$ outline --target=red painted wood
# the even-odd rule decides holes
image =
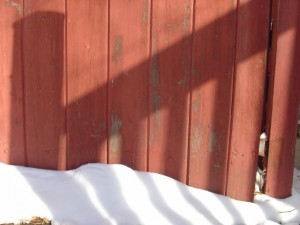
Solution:
[[[0,39],[0,88],[1,86],[0,95],[0,161],[6,163],[21,165],[26,165],[26,161],[24,145],[24,133],[23,110],[23,94],[22,59],[22,28],[23,6],[23,1],[14,1],[14,4],[8,1],[0,1],[0,13],[1,17],[0,22],[0,28],[1,32]]]
[[[268,39],[269,17],[269,1],[259,1],[243,0],[239,2],[237,16],[236,58],[235,73],[232,120],[230,152],[228,174],[227,190],[226,194],[232,198],[249,201],[253,199],[255,176],[257,168],[258,149],[261,130],[262,117],[266,72],[266,67]]]
[[[184,0],[152,1],[148,0],[116,1],[79,0],[75,1],[49,0],[18,0],[0,2],[0,83],[0,161],[13,164],[26,165],[38,167],[53,169],[73,168],[89,162],[122,163],[136,169],[153,171],[167,175],[189,184],[243,200],[252,200],[259,138],[261,127],[266,64],[266,53],[268,36],[269,1],[253,0],[226,0],[222,1]],[[300,69],[296,61],[299,57],[299,18],[300,4],[296,0],[284,1],[274,0],[275,32],[271,54],[271,76],[268,113],[270,144],[266,193],[275,197],[287,197],[290,193],[294,153],[296,124],[299,99]],[[23,20],[23,3],[25,15]]]
[[[52,0],[44,1],[26,0],[24,7],[25,16],[23,22],[24,69],[26,122],[26,138],[28,158],[28,165],[32,167],[40,167],[52,169],[64,168],[64,158],[66,148],[65,127],[65,91],[64,40],[65,2],[61,0]]]
[[[215,192],[225,194],[228,147],[228,138],[230,130],[230,120],[233,72],[234,55],[235,51],[234,45],[235,37],[235,17],[236,11],[235,0],[217,1],[207,1],[197,0],[195,7],[195,32],[193,50],[193,62],[191,108],[190,141],[189,170],[189,177],[188,181],[189,185],[201,188]]]
[[[79,1],[67,1],[67,70],[68,88],[67,92],[68,100],[67,113],[68,127],[67,125],[68,139],[67,168],[75,168],[85,163],[98,162],[107,163],[107,64],[108,40],[108,2],[95,0],[81,0]]]
[[[150,11],[150,0],[138,0],[132,1],[126,0],[122,1],[112,0],[110,3],[110,24],[109,77],[109,116],[108,120],[109,126],[109,163],[121,163],[136,169],[143,170],[147,169],[148,106],[149,67]]]
[[[191,45],[193,1],[189,0],[178,0],[174,1],[168,0],[166,1],[153,1],[153,10],[151,42],[152,48],[150,88],[150,123],[149,146],[149,170],[167,175],[177,179],[186,183],[187,167],[188,134],[189,108],[189,89],[191,49]]]
[[[269,151],[267,171],[267,177],[265,189],[265,193],[276,198],[284,198],[291,195],[291,191],[293,175],[296,139],[297,119],[299,107],[299,101],[300,93],[299,89],[300,83],[300,66],[298,62],[300,55],[300,19],[299,15],[300,9],[300,2],[295,0],[289,1],[274,1],[273,15],[274,17],[274,34],[272,44],[270,87],[270,101],[268,110],[269,146]]]

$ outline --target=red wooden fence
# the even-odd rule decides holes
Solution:
[[[299,106],[300,90],[300,66],[299,62],[300,54],[300,1],[273,1],[274,33],[272,43],[272,49],[270,53],[270,84],[268,110],[268,119],[267,130],[269,138],[269,153],[267,171],[267,179],[265,189],[266,194],[276,197],[281,198],[289,196],[291,193],[294,165],[296,139],[295,135],[297,128],[297,122]]]
[[[268,0],[165,0],[161,1],[143,0],[43,0],[3,0],[0,4],[0,80],[1,84],[0,99],[0,162],[51,169],[71,169],[90,162],[121,163],[139,170],[146,170],[165,174],[190,185],[244,200],[252,200],[260,134],[262,129],[266,74],[268,57],[270,12],[274,5]],[[289,29],[297,29],[294,16],[276,31],[279,38]],[[288,41],[278,38],[279,46],[273,57],[280,57],[281,51],[293,52],[291,48],[280,50],[280,46]],[[288,105],[295,117],[299,97]],[[287,7],[294,5],[299,8],[297,0],[279,1]],[[299,81],[299,70],[293,70],[290,77]],[[273,72],[275,80],[271,85],[277,86],[281,76]],[[292,54],[284,60],[295,64]],[[278,64],[274,71],[281,72]],[[269,118],[277,120],[274,113]],[[281,105],[282,109],[287,109],[287,105]],[[266,188],[273,191],[273,185]]]

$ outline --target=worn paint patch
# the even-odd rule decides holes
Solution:
[[[218,139],[218,137],[216,133],[217,132],[211,131],[209,135],[208,146],[208,150],[209,152],[213,152],[217,151]]]
[[[168,31],[172,31],[176,30],[176,28],[180,27],[181,24],[179,23],[165,23],[165,29]]]
[[[215,169],[219,169],[223,166],[220,164],[214,164],[213,167]]]
[[[118,64],[122,61],[123,57],[123,40],[122,36],[117,36],[115,40],[114,45],[112,57],[112,60],[114,64]]]
[[[161,98],[158,91],[159,83],[159,73],[158,58],[157,43],[157,39],[155,35],[154,34],[153,41],[152,50],[153,54],[151,64],[150,79],[151,93],[150,97],[150,101],[152,112],[151,111],[152,117],[152,121],[150,133],[150,144],[155,142],[159,133],[160,121],[160,112]]]
[[[22,8],[20,4],[15,2],[16,1],[9,0],[5,0],[6,7],[7,6],[9,6],[15,8],[19,15],[21,15],[22,11]]]
[[[193,100],[192,105],[192,109],[193,113],[198,114],[200,112],[201,102],[201,97],[200,97],[197,99]]]
[[[152,124],[151,128],[152,128],[150,132],[150,143],[154,143],[157,138],[158,135],[160,130],[160,119],[161,121],[160,114],[160,104],[161,99],[159,94],[155,91],[151,93],[151,103],[153,112],[152,113]]]
[[[122,136],[121,132],[122,126],[122,122],[120,118],[117,115],[113,114],[111,118],[111,123],[110,140],[110,148],[112,152],[120,152],[122,147]]]
[[[193,128],[191,132],[191,138],[190,142],[191,146],[190,156],[192,159],[196,159],[200,157],[199,156],[202,140],[202,130],[199,124],[195,123],[193,124]]]
[[[177,84],[180,86],[184,86],[188,84],[188,73],[185,72],[183,78],[177,81]]]
[[[167,31],[171,31],[180,30],[183,32],[184,32],[188,31],[191,27],[191,7],[189,2],[187,1],[185,1],[183,7],[183,17],[179,20],[167,23],[165,23],[165,28]],[[175,6],[174,7],[174,14],[175,14],[181,13],[180,14],[182,13],[177,10],[179,10],[179,6],[177,5]]]
[[[155,55],[152,57],[151,74],[151,84],[152,88],[157,88],[159,85],[159,74],[158,61],[158,57],[159,56]]]
[[[160,107],[160,100],[161,102],[160,96],[157,92],[153,92],[151,95],[151,102],[153,111],[155,112],[159,111]]]
[[[200,82],[201,81],[201,77],[199,72],[195,66],[192,66],[192,68],[191,75],[193,79],[196,84]]]
[[[151,77],[150,83],[151,81],[151,88],[157,88],[159,85],[159,73],[158,56],[157,44],[157,40],[154,36],[153,40],[152,53],[153,54],[151,62],[151,69],[150,73],[151,75],[150,79]]]
[[[149,13],[148,4],[148,0],[143,0],[143,4],[142,15],[142,25],[147,25],[148,23],[148,17]]]
[[[187,2],[185,2],[184,5],[184,16],[182,26],[183,30],[188,30],[190,27],[191,23],[190,19],[191,21],[191,8],[189,3]]]

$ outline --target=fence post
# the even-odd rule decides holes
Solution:
[[[269,143],[267,173],[267,177],[265,187],[265,193],[276,198],[282,198],[290,196],[293,176],[295,147],[296,141],[297,117],[299,106],[300,63],[296,63],[300,56],[300,19],[299,15],[300,11],[300,2],[296,0],[277,0],[273,2],[273,17],[274,23],[272,43],[272,47],[270,57],[270,80],[267,125],[267,129],[269,133]]]
[[[264,90],[265,86],[268,39],[269,11],[270,6],[268,1],[243,1],[239,1],[238,10],[236,48],[236,59],[233,102],[232,120],[230,142],[230,149],[228,169],[228,175],[226,195],[240,200],[253,201],[255,179],[255,175],[257,168],[258,151],[263,111]]]

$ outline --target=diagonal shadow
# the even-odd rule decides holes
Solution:
[[[118,161],[134,168],[138,165],[133,155],[141,154],[138,149],[143,142],[139,143],[138,137],[142,121],[158,114],[164,110],[168,111],[169,121],[165,121],[166,127],[162,156],[164,163],[161,168],[153,169],[184,182],[189,165],[188,158],[190,153],[187,148],[192,146],[186,139],[191,111],[184,111],[182,105],[187,106],[191,104],[191,94],[197,89],[208,85],[212,82],[216,82],[216,94],[210,107],[211,117],[211,123],[199,128],[199,132],[204,135],[206,150],[200,153],[207,156],[206,171],[215,170],[215,175],[221,173],[216,180],[214,176],[209,177],[205,187],[220,193],[224,192],[226,177],[227,162],[220,159],[227,159],[228,151],[228,141],[231,116],[232,92],[234,85],[234,64],[238,65],[259,54],[264,54],[266,47],[264,41],[257,43],[235,58],[235,53],[222,55],[215,65],[205,65],[204,63],[212,62],[217,55],[213,53],[219,50],[206,48],[205,53],[211,53],[203,56],[206,60],[199,62],[191,57],[197,55],[194,48],[203,37],[212,38],[216,33],[223,37],[230,36],[219,48],[225,47],[235,52],[235,36],[230,33],[236,33],[236,10],[232,10],[199,29],[192,30],[192,22],[190,26],[190,34],[165,49],[159,49],[155,51],[153,45],[149,58],[119,74],[113,81],[115,86],[120,86],[124,81],[136,84],[140,81],[140,72],[148,68],[149,93],[144,99],[149,107],[144,113],[132,118],[126,115],[131,121],[125,128],[118,118],[122,115],[116,115],[108,109],[109,101],[98,102],[99,95],[109,100],[111,94],[109,91],[112,80],[108,79],[106,83],[73,101],[69,103],[66,94],[68,86],[66,82],[65,42],[66,20],[64,14],[47,11],[31,13],[14,24],[13,63],[11,78],[12,93],[10,113],[11,125],[8,162],[36,167],[42,167],[52,169],[70,169],[89,162],[107,162],[100,157],[104,153],[98,147],[110,141],[107,151],[109,156],[114,150],[114,139],[118,142],[120,137],[125,136],[127,127],[131,132],[130,138],[123,138],[121,142],[131,141],[136,138],[136,148],[123,151],[122,147],[116,157]],[[172,72],[176,73],[177,67],[164,70],[165,63],[169,64],[182,60],[173,55],[183,53],[184,50],[191,56],[185,60],[185,69],[184,80],[172,80]],[[244,15],[262,4],[260,0],[253,0],[239,6],[239,14]],[[163,90],[157,85],[156,81],[164,81],[172,88],[166,97],[172,97],[170,101],[160,100]],[[217,131],[217,142],[210,139],[211,135],[208,125],[217,130],[219,126],[224,127],[221,131]],[[156,150],[152,149],[147,148],[148,165],[145,167],[151,169],[152,157]],[[135,96],[140,93],[123,90],[133,101],[129,106],[134,107]],[[84,134],[77,132],[70,135],[72,127],[67,125],[71,120],[75,128],[81,127]],[[207,66],[210,75],[202,75],[206,70],[196,71],[195,63],[200,63],[199,67]],[[159,121],[148,128],[153,128],[148,134],[149,138],[153,130],[159,132],[160,125]],[[221,27],[228,23],[232,24],[229,30],[216,31],[216,27]],[[101,121],[93,114],[102,113],[108,117],[107,121]],[[183,96],[172,96],[172,89],[181,89]],[[223,68],[221,59],[227,58],[232,65]],[[245,45],[251,44],[254,37],[249,34],[249,40],[245,40]],[[225,107],[224,111],[218,110],[219,104]],[[196,147],[200,147],[203,143],[200,136],[200,140]],[[172,117],[183,118],[177,121],[172,121]],[[292,28],[285,27],[281,34]],[[98,105],[97,112],[93,111],[94,105]],[[156,70],[165,72],[157,75]],[[153,32],[149,38],[153,41]],[[174,137],[183,137],[175,141]],[[214,155],[218,155],[216,162]],[[226,86],[221,82],[225,80]]]

